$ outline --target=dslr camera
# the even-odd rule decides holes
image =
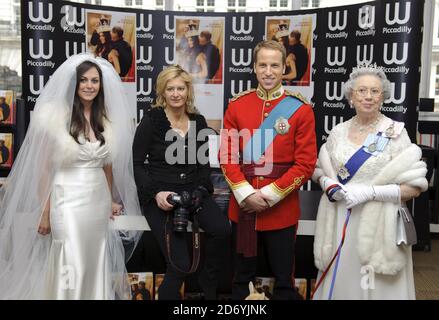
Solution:
[[[203,200],[208,194],[208,190],[202,186],[198,186],[192,193],[192,194],[187,191],[183,191],[179,193],[175,194],[170,194],[167,198],[167,202],[175,207],[173,214],[173,232],[186,232],[189,219],[190,219],[191,214],[195,214],[202,209],[202,204]]]

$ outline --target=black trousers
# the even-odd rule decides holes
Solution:
[[[201,247],[205,246],[205,259],[204,268],[201,270],[198,281],[200,286],[204,293],[206,299],[212,300],[216,298],[216,292],[218,284],[218,275],[224,262],[227,248],[224,244],[226,240],[231,234],[231,227],[227,216],[223,214],[218,206],[210,196],[203,201],[203,209],[199,211],[198,216],[199,225],[205,231],[205,243],[201,243]],[[165,233],[166,221],[169,214],[172,220],[172,211],[166,212],[157,207],[156,201],[152,201],[150,204],[144,207],[144,213],[146,218],[166,260],[166,273],[163,281],[158,291],[159,300],[174,300],[181,299],[179,291],[187,275],[175,269],[168,259],[165,237]],[[188,270],[191,264],[189,251],[190,249],[187,244],[185,232],[171,232],[171,256],[172,260],[177,267],[183,270]]]
[[[258,231],[258,250],[264,249],[270,267],[275,279],[274,290],[272,299],[281,300],[291,300],[298,299],[298,295],[295,287],[293,283],[295,254],[295,239],[296,227],[292,226],[283,229],[270,231]],[[244,300],[249,294],[249,282],[254,281],[257,271],[257,263],[258,257],[245,258],[242,254],[236,254],[237,227],[237,223],[232,223],[234,255],[235,271],[232,289],[232,298],[235,300]]]

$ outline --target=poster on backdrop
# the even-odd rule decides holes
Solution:
[[[225,17],[202,17],[198,16],[188,17],[174,16],[175,27],[174,42],[174,55],[176,63],[181,66],[190,73],[193,79],[195,95],[195,105],[205,117],[209,126],[218,132],[222,125],[223,109],[224,81],[223,77],[224,55],[224,35]]]
[[[134,118],[137,112],[136,107],[136,44],[136,14],[134,13],[86,9],[86,40],[87,52],[93,53],[97,57],[101,57],[107,60],[111,63],[123,82],[130,105],[130,112]]]
[[[222,117],[231,97],[257,85],[253,69],[252,53],[255,46],[261,39],[280,39],[289,52],[289,69],[284,76],[284,85],[287,89],[301,93],[313,106],[316,122],[317,143],[319,147],[325,142],[331,129],[339,123],[350,119],[354,113],[343,94],[343,87],[353,67],[361,63],[376,63],[383,67],[391,83],[390,97],[384,101],[382,112],[393,119],[405,122],[409,135],[414,139],[416,128],[416,107],[418,103],[424,2],[407,0],[384,0],[346,6],[295,11],[242,13],[238,12],[216,13],[190,13],[109,7],[64,1],[46,0],[31,0],[22,2],[22,42],[23,96],[27,109],[31,111],[44,85],[56,69],[71,55],[85,51],[106,55],[106,49],[98,48],[99,42],[92,42],[93,34],[96,40],[97,28],[104,32],[118,25],[123,29],[123,37],[132,49],[132,63],[120,64],[128,73],[122,71],[122,79],[134,118],[138,123],[155,98],[154,86],[159,72],[169,65],[178,63],[188,69],[195,77],[195,102],[201,113],[206,116],[210,126],[216,129],[221,127]],[[217,48],[214,53],[200,51],[196,56],[189,46],[194,47],[204,41],[201,36],[204,30],[210,33],[212,46]],[[291,35],[295,30],[299,30],[302,47],[293,52],[290,42]],[[107,59],[112,59],[115,55],[108,53]]]
[[[0,125],[4,124],[5,125],[10,125],[15,124],[15,110],[16,104],[14,91],[10,90],[0,90]]]
[[[282,77],[282,84],[289,90],[300,93],[310,101],[314,93],[314,83],[312,77],[311,67],[314,63],[315,58],[313,41],[316,24],[316,14],[307,14],[305,15],[283,16],[267,16],[265,22],[265,39],[278,41],[285,47],[286,53],[286,67],[285,72]]]
[[[12,166],[14,153],[13,148],[13,137],[14,137],[13,133],[0,133],[0,167],[2,168],[6,168],[10,169]]]

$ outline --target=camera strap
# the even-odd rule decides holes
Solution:
[[[170,263],[174,268],[180,272],[187,274],[194,273],[197,269],[199,264],[200,258],[200,236],[199,225],[198,220],[196,212],[193,216],[192,229],[192,252],[193,250],[192,259],[192,264],[189,270],[187,271],[180,269],[173,261],[171,255],[171,234],[173,233],[172,228],[172,219],[170,219],[170,215],[167,216],[165,231],[165,235],[168,259]]]

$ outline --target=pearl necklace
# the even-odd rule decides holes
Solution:
[[[364,125],[360,124],[358,119],[358,115],[356,115],[353,117],[352,126],[354,127],[362,134],[366,132],[372,131],[376,131],[377,124],[378,124],[382,117],[382,115],[380,112],[379,114],[375,120],[371,123]]]

